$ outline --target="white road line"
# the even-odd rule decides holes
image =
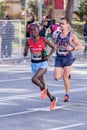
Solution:
[[[0,118],[9,117],[19,115],[30,113],[34,112],[43,111],[50,111],[49,107],[45,107],[41,108],[35,108],[24,111],[20,112],[13,113],[0,115]],[[57,109],[60,109],[64,107],[65,106],[57,106],[56,105],[55,110]]]
[[[84,123],[80,123],[76,124],[65,126],[57,128],[47,129],[45,130],[62,130],[67,128],[71,128],[81,126],[86,124]]]
[[[36,97],[40,96],[40,93],[32,93],[32,94],[18,95],[13,96],[5,97],[0,98],[0,101],[7,101],[11,100],[20,99],[27,98]],[[87,91],[87,87],[83,87],[85,88],[72,89],[71,88],[70,92],[78,92]],[[52,94],[61,94],[65,92],[64,90],[61,90],[57,91],[52,91]]]
[[[31,110],[26,111],[20,112],[9,114],[0,115],[0,118],[13,116],[18,115],[29,113],[34,111]]]
[[[36,97],[40,96],[40,93],[35,93],[31,94],[21,95],[10,96],[8,97],[4,97],[0,98],[0,101],[6,101],[18,99],[22,99],[27,98]]]
[[[29,77],[25,77],[27,78],[22,77],[24,78],[14,79],[10,79],[4,80],[0,80],[0,83],[6,82],[10,82],[23,80],[32,79]]]

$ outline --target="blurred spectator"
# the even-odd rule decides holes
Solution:
[[[51,41],[52,43],[52,32],[51,28],[47,28],[45,35],[45,37]]]
[[[55,18],[54,20],[53,18],[51,27],[52,33],[57,30],[57,29],[59,26],[56,22]]]
[[[50,27],[48,28],[47,29],[45,35],[45,36],[52,44],[52,31]],[[51,52],[50,51],[50,47],[48,45],[47,47],[47,53]]]
[[[32,15],[29,17],[29,21],[27,21],[26,30],[26,37],[30,37],[31,36],[30,32],[31,24],[33,24],[35,21],[34,15]]]
[[[52,22],[52,21],[48,16],[44,16],[43,19],[43,21],[47,21],[47,24],[46,28],[49,28],[51,26]]]
[[[86,18],[85,23],[83,26],[83,34],[85,42],[86,46],[85,44],[84,53],[86,53],[87,51],[87,20]]]
[[[53,32],[52,36],[53,42],[55,42],[59,32],[61,32],[60,26],[58,26],[56,30]]]
[[[14,39],[14,26],[11,21],[9,16],[5,16],[7,17],[4,17],[3,27],[2,38],[2,42],[1,46],[2,52],[2,57],[11,57],[12,53],[12,42]]]
[[[43,21],[40,25],[40,30],[39,34],[40,36],[45,37],[45,35],[47,27],[47,21]]]
[[[2,35],[3,27],[2,29],[3,25],[3,21],[1,19],[0,21],[0,50],[1,48],[0,53],[0,59],[1,57],[1,52],[2,54],[1,50],[2,51],[1,47],[2,43]]]

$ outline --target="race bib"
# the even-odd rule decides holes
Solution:
[[[66,47],[59,46],[57,50],[57,53],[60,55],[65,55],[69,53],[66,51]]]
[[[42,54],[37,52],[35,52],[31,54],[31,59],[34,60],[39,61],[37,60],[42,60]]]

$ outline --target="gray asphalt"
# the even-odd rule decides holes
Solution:
[[[30,62],[19,63],[13,64],[0,64],[0,130],[87,130],[87,59],[80,58],[78,59],[77,59],[73,65],[73,67],[71,73],[71,77],[70,81],[71,85],[70,92],[70,98],[68,103],[64,103],[63,100],[65,92],[63,82],[63,80],[55,81],[53,78],[53,71],[54,67],[52,61],[49,62],[49,67],[48,72],[45,76],[45,80],[48,87],[50,91],[54,96],[58,97],[58,101],[55,110],[51,111],[50,112],[49,106],[50,102],[48,98],[44,99],[46,100],[41,100],[40,97],[40,93],[39,88],[34,85],[31,81],[32,74],[31,71],[30,66]]]

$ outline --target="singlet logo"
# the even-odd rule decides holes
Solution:
[[[57,40],[57,53],[59,54],[66,55],[68,53],[66,49],[69,44],[69,36],[65,37],[66,38],[61,38],[59,33]],[[68,33],[68,35],[69,35],[69,34]]]

